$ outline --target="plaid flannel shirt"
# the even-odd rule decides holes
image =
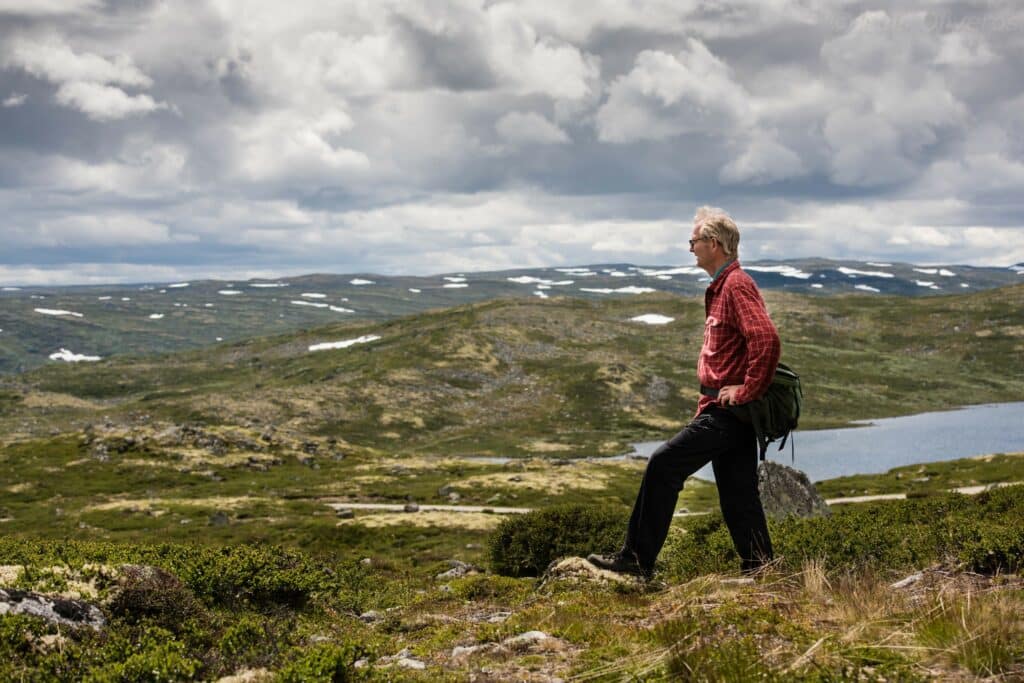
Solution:
[[[738,260],[726,266],[705,292],[706,318],[703,343],[698,361],[698,379],[703,386],[718,389],[728,385],[743,385],[736,397],[736,404],[746,403],[761,397],[771,384],[781,352],[780,338],[767,312],[763,298],[751,277],[741,269]],[[719,405],[717,400],[702,394],[698,404],[697,415],[711,405]]]

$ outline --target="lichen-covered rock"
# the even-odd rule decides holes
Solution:
[[[67,626],[86,626],[98,629],[105,625],[106,621],[99,608],[83,601],[53,597],[34,592],[10,588],[0,589],[0,614],[24,614],[40,617],[52,623]]]
[[[773,461],[765,460],[758,467],[758,482],[761,501],[766,515],[773,518],[784,518],[788,516],[806,517],[825,516],[831,514],[829,507],[804,472],[795,469]]]

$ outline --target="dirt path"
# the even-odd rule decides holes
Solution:
[[[534,508],[463,505],[448,505],[418,504],[415,511],[440,511],[454,513],[488,513],[500,515],[511,514],[523,514],[531,512]],[[325,504],[335,510],[365,510],[395,512],[406,511],[406,504],[391,504],[348,502],[335,499],[323,499]],[[906,493],[892,493],[825,499],[828,505],[868,502],[883,500],[899,500],[908,498]],[[1023,485],[1024,481],[1006,482],[950,489],[950,491],[967,495],[975,495],[987,489],[1019,485]],[[676,512],[674,516],[681,517],[708,514],[705,512]]]

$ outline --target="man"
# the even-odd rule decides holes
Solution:
[[[780,340],[755,283],[738,264],[739,229],[723,210],[703,207],[697,211],[689,245],[698,265],[713,278],[705,293],[706,323],[697,369],[702,392],[694,420],[651,455],[633,508],[623,548],[613,555],[590,555],[587,560],[602,569],[650,577],[657,557],[666,538],[678,498],[686,478],[711,461],[719,492],[721,510],[745,573],[751,573],[772,559],[773,553],[757,484],[757,446],[754,430],[735,407],[761,397],[771,384],[780,355]]]

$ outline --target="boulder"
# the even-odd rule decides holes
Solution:
[[[758,471],[758,483],[761,501],[766,515],[773,518],[784,518],[788,516],[808,517],[825,516],[831,514],[829,507],[804,472],[770,460],[761,461]]]
[[[107,623],[99,608],[79,600],[72,600],[48,596],[30,591],[7,588],[0,590],[0,614],[24,614],[36,616],[55,624],[67,626],[88,626],[98,630]]]

